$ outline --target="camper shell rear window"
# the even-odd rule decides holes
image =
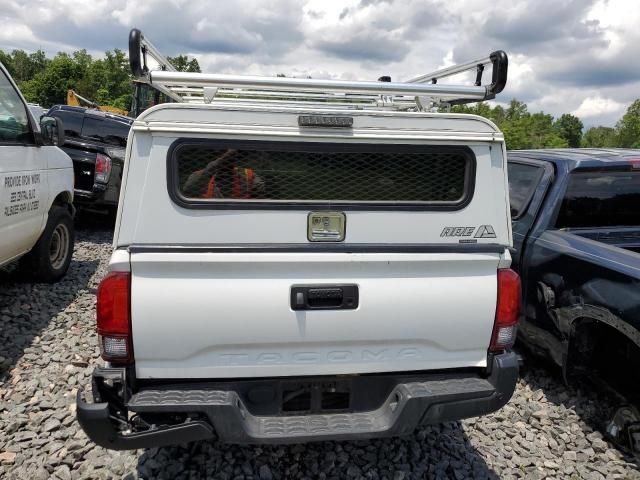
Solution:
[[[475,178],[475,155],[468,147],[382,144],[242,141],[201,140],[185,139],[174,142],[169,151],[167,163],[169,192],[173,200],[182,207],[207,209],[228,208],[261,209],[286,208],[308,209],[312,208],[448,210],[461,209],[469,203],[473,194]]]

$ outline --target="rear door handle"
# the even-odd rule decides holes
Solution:
[[[294,310],[326,310],[349,309],[356,309],[359,303],[358,286],[350,284],[348,285],[295,285],[291,287],[291,308]]]

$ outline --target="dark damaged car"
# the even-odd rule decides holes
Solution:
[[[49,110],[48,116],[60,118],[63,122],[65,131],[65,143],[62,149],[72,158],[74,166],[75,186],[74,192],[76,205],[81,209],[114,214],[118,203],[126,143],[132,121],[129,117],[104,112],[94,109],[62,105],[56,105]]]
[[[562,368],[566,379],[587,375],[624,394],[632,406],[625,423],[640,422],[636,409],[640,401],[640,150],[604,149],[564,149],[560,150],[514,151],[508,154],[508,169],[514,242],[513,267],[522,277],[524,317],[519,328],[520,341],[531,350],[551,359]],[[635,424],[635,436],[640,440],[640,423]]]

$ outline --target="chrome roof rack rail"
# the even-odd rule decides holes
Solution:
[[[492,99],[503,90],[507,80],[508,60],[505,52],[497,51],[484,58],[462,64],[449,67],[402,82],[391,82],[389,76],[382,77],[376,81],[326,80],[307,78],[297,78],[178,72],[150,41],[137,29],[132,29],[129,38],[129,56],[131,69],[136,80],[147,83],[176,101],[184,103],[234,102],[255,104],[308,105],[324,108],[338,107],[355,109],[432,110],[442,106],[477,102]],[[474,85],[445,85],[438,83],[441,79],[475,69],[476,77]],[[491,83],[482,85],[482,76],[487,64],[492,66]],[[158,65],[157,69],[151,71],[146,63],[149,55]]]

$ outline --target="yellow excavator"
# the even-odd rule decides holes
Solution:
[[[91,108],[95,108],[102,111],[125,116],[128,116],[128,111],[115,107],[103,105],[98,105],[94,102],[80,95],[70,88],[67,93],[67,105],[74,106],[85,106]]]

